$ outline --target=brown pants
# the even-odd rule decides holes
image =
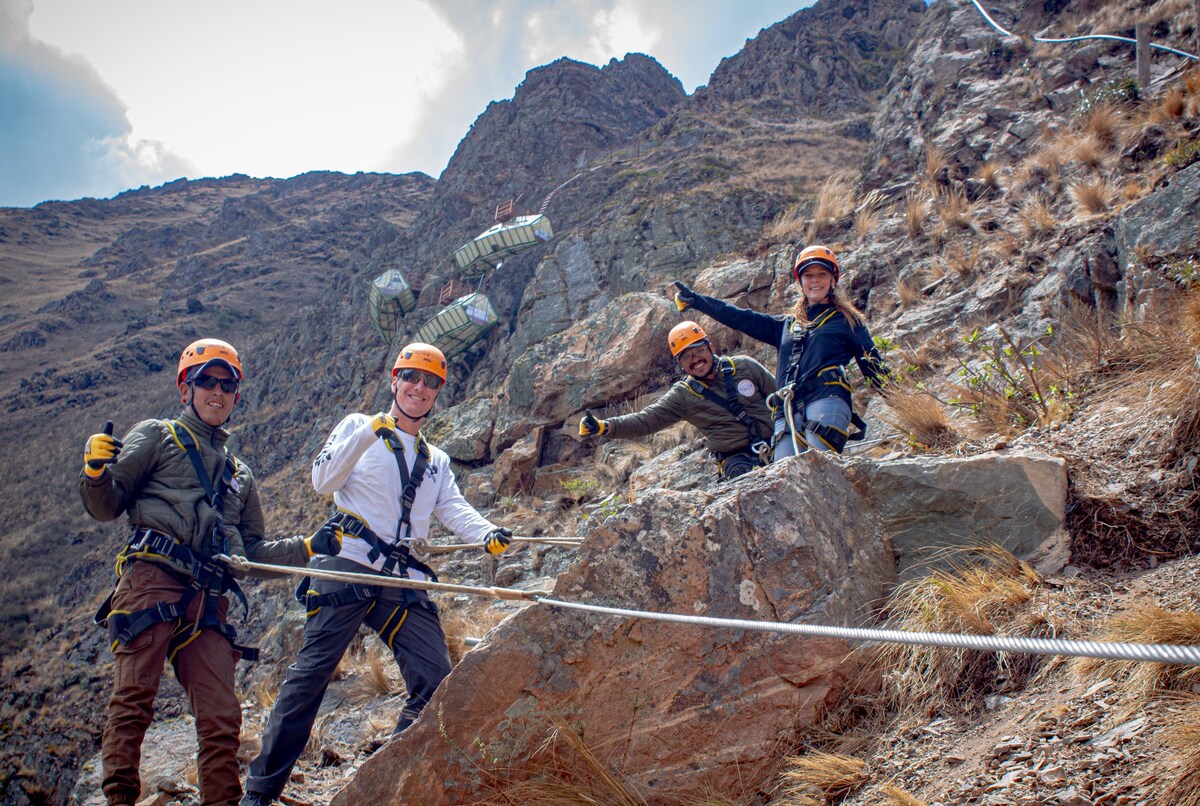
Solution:
[[[197,730],[199,750],[197,762],[202,804],[237,804],[242,795],[237,757],[240,739],[241,709],[234,687],[234,669],[239,655],[225,638],[211,630],[200,630],[197,636],[176,653],[173,662],[175,673],[187,694]],[[204,596],[198,593],[190,604],[185,622],[162,622],[144,631],[128,644],[115,646],[115,681],[101,747],[104,771],[103,790],[110,804],[134,803],[139,799],[141,784],[139,772],[142,741],[153,717],[153,704],[164,668],[172,633],[180,629],[189,631],[201,612]],[[178,602],[187,586],[151,562],[135,562],[121,578],[112,602],[113,610],[137,611],[161,602]],[[222,601],[219,615],[224,620],[228,602]]]

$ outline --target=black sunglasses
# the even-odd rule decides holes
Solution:
[[[403,368],[398,373],[398,377],[403,381],[411,383],[415,383],[419,380],[423,381],[426,388],[432,391],[438,390],[444,383],[440,377],[429,372],[423,370],[412,368]]]
[[[200,388],[207,390],[212,390],[219,384],[222,392],[229,394],[237,392],[239,385],[239,381],[232,379],[223,379],[208,375],[200,375],[194,379],[193,383]]]

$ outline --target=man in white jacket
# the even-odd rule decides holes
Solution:
[[[447,378],[445,356],[434,346],[414,342],[401,350],[392,371],[390,411],[372,415],[352,413],[337,425],[312,465],[313,486],[318,493],[332,493],[337,512],[322,528],[326,537],[341,544],[337,556],[314,558],[312,568],[437,579],[418,549],[428,535],[432,515],[463,540],[482,543],[486,552],[499,555],[510,545],[511,531],[488,522],[463,498],[449,466],[449,456],[423,439],[420,429]],[[298,594],[308,608],[304,643],[280,690],[262,739],[262,750],[251,764],[241,806],[265,806],[281,795],[296,760],[303,751],[327,687],[345,651],[362,622],[374,629],[395,655],[409,695],[392,735],[410,726],[452,667],[435,605],[423,591],[397,588],[307,579]]]

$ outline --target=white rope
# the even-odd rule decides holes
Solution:
[[[1029,654],[1060,655],[1106,659],[1183,664],[1200,666],[1200,647],[1184,645],[1154,645],[1127,643],[903,631],[743,620],[683,615],[581,604],[541,597],[534,601],[555,607],[580,610],[617,616],[713,627],[762,631],[869,642],[883,642]]]
[[[391,587],[476,595],[509,600],[533,600],[549,591],[537,590],[529,591],[510,588],[473,586],[417,580],[403,577],[280,565],[254,562],[240,556],[219,555],[215,557],[238,570],[260,570],[295,576],[317,578],[371,586]]]
[[[1032,34],[1031,38],[1036,42],[1055,44],[1068,43],[1089,40],[1104,40],[1135,44],[1138,40],[1130,38],[1111,35],[1093,34],[1074,37],[1056,38],[1043,38]],[[994,29],[1006,36],[1017,36],[997,23],[980,4],[977,0],[969,0]],[[1200,60],[1199,56],[1167,46],[1149,42],[1150,47],[1194,60]]]
[[[436,554],[449,553],[460,550],[483,549],[486,544],[482,542],[478,543],[435,544],[417,541],[412,544],[418,551],[428,554]],[[582,542],[583,538],[531,537],[514,537],[510,538],[513,544],[526,544],[557,547],[578,547]]]

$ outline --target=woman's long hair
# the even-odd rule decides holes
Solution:
[[[844,315],[853,328],[864,324],[864,316],[850,300],[840,286],[835,286],[830,295],[825,299],[831,299],[831,304]],[[794,319],[802,325],[808,324],[808,303],[802,289],[801,295],[791,313]]]

